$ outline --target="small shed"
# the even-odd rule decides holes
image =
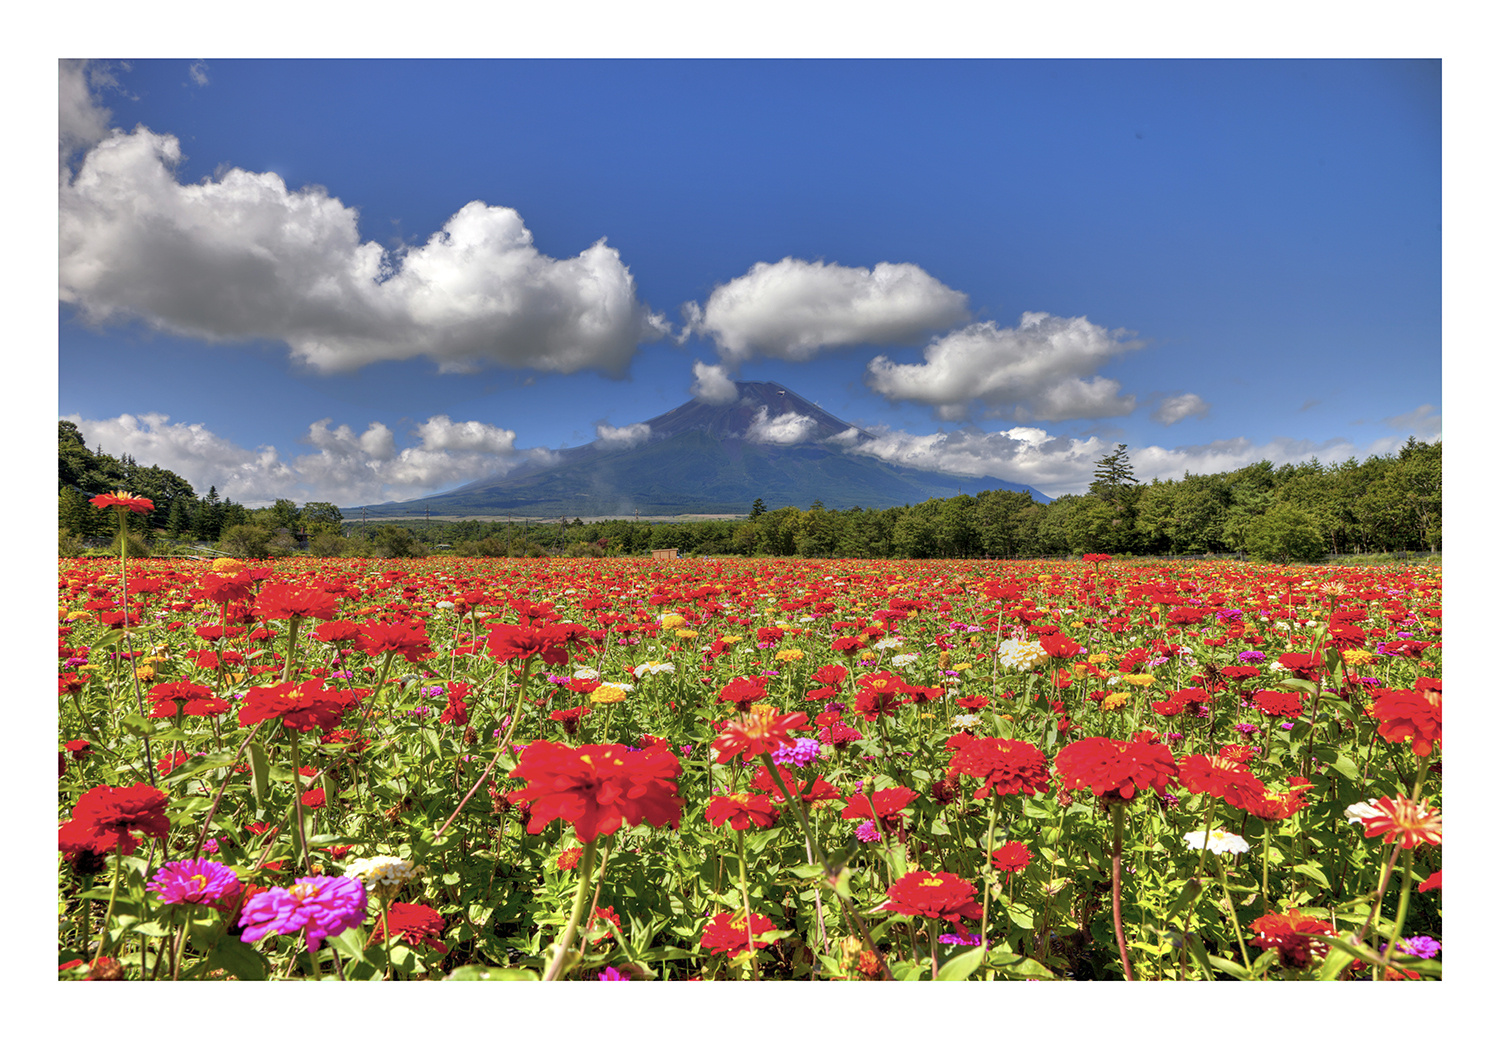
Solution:
[[[651,558],[654,560],[675,560],[679,558],[679,550],[675,548],[651,549]]]

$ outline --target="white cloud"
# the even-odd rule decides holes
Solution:
[[[200,59],[192,63],[189,67],[189,75],[193,83],[198,86],[206,86],[209,82],[209,78],[207,74],[207,63]]]
[[[817,422],[813,417],[794,412],[787,412],[773,419],[768,417],[768,407],[760,406],[745,435],[750,441],[788,446],[804,441],[817,430]]]
[[[645,443],[650,439],[651,429],[648,423],[635,423],[622,427],[616,427],[600,421],[595,427],[599,447],[610,449],[635,447]]]
[[[806,361],[823,348],[860,344],[896,344],[914,341],[926,333],[949,326],[968,317],[966,295],[948,287],[914,264],[877,263],[873,269],[848,267],[787,257],[776,263],[757,263],[744,275],[714,289],[703,308],[692,302],[682,308],[690,330],[713,337],[724,360],[734,366],[756,355]]]
[[[90,148],[108,135],[111,111],[99,103],[96,95],[98,90],[116,85],[112,70],[105,64],[75,59],[59,59],[59,162],[64,162],[76,152]]]
[[[159,330],[212,342],[270,339],[286,342],[293,355],[318,370],[344,372],[383,360],[429,357],[444,371],[473,371],[485,364],[568,373],[590,368],[621,375],[640,345],[670,331],[665,319],[638,302],[630,270],[602,239],[572,259],[557,259],[541,254],[516,210],[475,201],[464,206],[422,245],[393,251],[360,238],[357,211],[316,185],[290,192],[279,175],[233,169],[197,184],[180,183],[175,170],[182,158],[179,140],[139,127],[131,133],[114,132],[94,146],[59,190],[59,297],[92,323],[138,319]],[[85,141],[92,130],[84,111],[74,119],[74,137]]]
[[[898,364],[881,355],[873,359],[867,367],[866,384],[892,401],[909,400],[932,406],[948,421],[964,417],[977,402],[988,405],[992,414],[1016,421],[1111,417],[1128,414],[1136,407],[1134,395],[1121,395],[1119,382],[1093,374],[1107,361],[1143,345],[1118,330],[1110,332],[1082,317],[1062,318],[1039,312],[1026,312],[1016,328],[999,328],[993,321],[973,324],[932,341],[924,350],[923,363]]]
[[[693,365],[694,381],[689,389],[694,399],[711,404],[730,404],[738,398],[738,390],[724,367],[717,365],[710,365],[696,360]]]
[[[1170,426],[1189,417],[1206,415],[1209,411],[1209,404],[1196,394],[1188,393],[1166,398],[1151,414],[1152,419],[1164,425]]]
[[[1431,441],[1441,439],[1442,431],[1442,415],[1433,404],[1423,404],[1412,411],[1399,415],[1383,419],[1384,424],[1394,429],[1413,432],[1420,440]]]
[[[963,431],[916,435],[900,431],[874,430],[875,438],[846,449],[871,456],[893,463],[919,469],[997,478],[1031,486],[1051,497],[1086,493],[1097,461],[1114,448],[1114,441],[1091,437],[1084,439],[1056,436],[1036,427],[1017,427],[994,433]],[[1301,463],[1316,458],[1325,465],[1399,450],[1400,438],[1384,438],[1360,447],[1341,439],[1318,442],[1280,438],[1258,444],[1244,437],[1176,447],[1150,446],[1128,452],[1136,477],[1145,484],[1154,479],[1181,479],[1186,472],[1198,474],[1230,471],[1264,460],[1280,465]]]
[[[220,495],[249,506],[265,505],[280,497],[299,501],[330,501],[340,505],[372,503],[421,497],[454,485],[508,472],[525,462],[547,462],[554,454],[544,449],[514,450],[515,432],[475,421],[454,423],[446,415],[435,416],[417,426],[418,445],[397,449],[394,433],[382,423],[372,421],[362,434],[324,418],[310,425],[303,442],[315,450],[283,461],[274,447],[247,449],[216,435],[199,423],[171,423],[167,415],[154,413],[137,416],[126,414],[110,420],[86,421],[77,416],[62,416],[77,425],[89,446],[117,456],[129,453],[141,464],[162,466],[187,479],[201,496],[213,485]]]

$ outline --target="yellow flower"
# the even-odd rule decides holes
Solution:
[[[973,666],[972,662],[962,662],[952,666],[952,670],[960,672],[971,669]]]
[[[776,715],[780,710],[772,704],[762,702],[750,705],[749,714]]]
[[[142,681],[148,681],[155,677],[156,673],[154,667],[147,665],[143,665],[135,668],[135,674],[138,679]]]
[[[626,690],[620,686],[606,683],[601,685],[589,695],[590,702],[597,704],[611,704],[621,702],[627,697]]]
[[[687,629],[679,629],[674,632],[674,636],[679,640],[688,641],[697,638],[699,633],[695,630]]]
[[[669,613],[662,616],[660,622],[662,629],[669,630],[685,627],[687,623],[686,619],[682,615],[674,613]]]
[[[88,611],[77,610],[67,611],[66,618],[68,621],[72,621],[85,618],[89,616]]]
[[[790,662],[800,661],[804,655],[803,651],[796,649],[786,649],[778,652],[774,657],[775,661]]]
[[[1102,652],[1090,654],[1086,660],[1090,664],[1097,665],[1107,663],[1111,658],[1111,654]]]
[[[743,636],[735,635],[724,635],[719,637],[719,641],[720,641],[727,645],[733,645],[743,640]]]
[[[1365,649],[1357,648],[1342,650],[1342,659],[1347,666],[1360,667],[1373,663],[1376,659],[1375,654]]]
[[[211,565],[210,569],[215,572],[236,572],[243,568],[243,562],[237,559],[227,557],[215,559]]]
[[[1127,691],[1123,691],[1107,695],[1102,702],[1102,709],[1106,711],[1112,711],[1128,703],[1131,697],[1131,693]]]
[[[878,654],[871,650],[866,650],[860,654],[860,659],[863,661],[874,661],[878,659]]]
[[[1146,674],[1131,674],[1123,676],[1123,680],[1128,684],[1143,688],[1151,686],[1156,680],[1154,675]]]

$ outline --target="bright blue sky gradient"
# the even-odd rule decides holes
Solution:
[[[472,201],[516,210],[542,256],[566,262],[604,238],[630,273],[637,303],[671,324],[672,335],[637,342],[620,377],[588,368],[564,374],[486,362],[468,373],[442,374],[410,336],[411,356],[333,373],[309,369],[278,336],[295,286],[193,283],[208,267],[191,259],[239,247],[212,201],[190,219],[163,220],[149,247],[117,241],[96,212],[101,191],[123,212],[144,180],[124,178],[83,195],[65,182],[60,209],[80,230],[63,241],[58,415],[79,422],[91,444],[168,467],[247,504],[283,497],[351,504],[420,497],[518,463],[527,452],[592,441],[599,423],[625,428],[689,400],[696,361],[742,379],[772,379],[879,435],[890,460],[1026,482],[1051,495],[1085,490],[1096,458],[1124,441],[1145,480],[1272,461],[1359,457],[1442,435],[1442,68],[1437,61],[316,61],[175,61],[64,67],[63,78],[92,76],[92,104],[120,134],[142,128],[178,139],[184,159],[152,189],[171,193],[234,169],[279,175],[293,194],[318,186],[358,214],[358,239],[385,248],[396,265]],[[810,360],[788,360],[755,336],[736,358],[703,326],[678,343],[687,302],[706,308],[714,291],[784,258],[854,269],[905,263],[967,298],[967,313],[893,342],[813,343]],[[1109,378],[1135,406],[1042,408],[1032,398],[924,404],[910,384],[884,396],[871,387],[874,358],[914,366],[931,342],[985,321],[1013,330],[1027,311],[1086,321],[1098,331],[1125,329],[1143,346],[1091,360],[1067,354],[1032,390]],[[237,337],[214,343],[143,300],[173,300],[234,300]],[[297,221],[270,203],[252,210],[278,241],[298,232]],[[321,419],[358,437],[379,422],[391,437],[308,443]],[[99,263],[130,270],[130,291],[98,282]],[[472,426],[467,442],[425,423],[441,415]],[[1152,414],[1174,399],[1186,416],[1168,425]],[[75,171],[98,135],[83,134],[70,159]]]

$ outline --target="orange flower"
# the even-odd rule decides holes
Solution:
[[[143,513],[155,510],[153,500],[129,494],[123,491],[113,491],[98,495],[90,499],[91,503],[96,507],[102,509],[111,507],[128,510],[133,513]]]
[[[740,714],[728,723],[722,733],[714,741],[711,748],[717,752],[717,763],[724,764],[739,756],[747,762],[762,753],[768,753],[780,747],[792,745],[795,741],[790,731],[809,727],[805,712],[793,712],[780,715],[762,712]]]

